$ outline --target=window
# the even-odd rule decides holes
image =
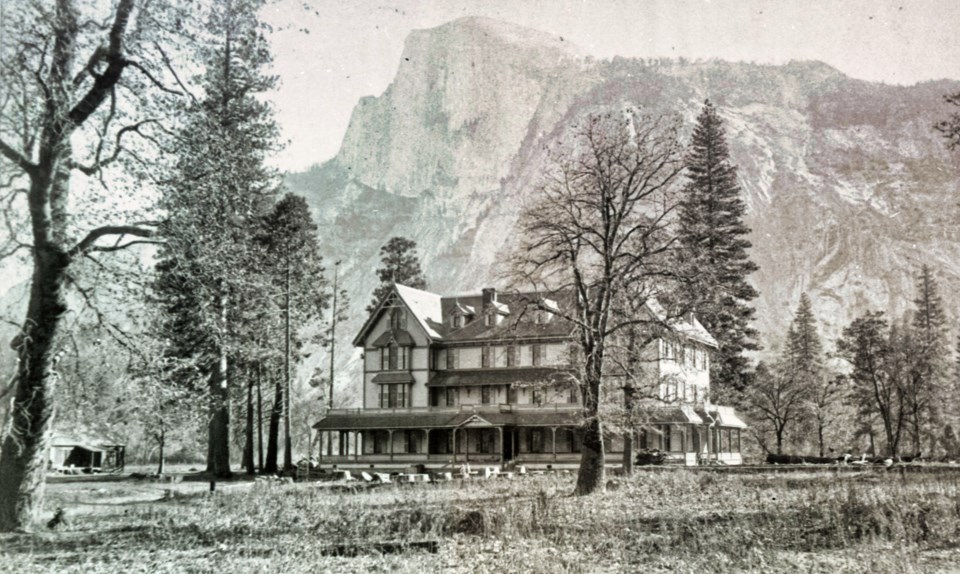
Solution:
[[[481,388],[481,404],[491,404],[491,393],[492,389],[490,385],[482,385]]]
[[[380,385],[380,408],[405,408],[407,405],[407,385],[400,383],[395,383],[391,384],[384,384]]]
[[[465,323],[465,319],[463,315],[457,314],[452,319],[453,327],[458,329],[463,327]]]
[[[458,368],[459,364],[459,354],[458,349],[448,349],[446,352],[446,368],[450,370]]]
[[[672,450],[672,443],[674,442],[672,439],[672,427],[669,425],[664,425],[662,438],[664,449],[662,449],[668,451]]]
[[[453,407],[459,405],[459,389],[455,388],[446,388],[446,407]]]
[[[507,390],[507,404],[517,404],[518,400],[517,395],[517,389],[510,385]]]
[[[396,342],[391,342],[388,348],[389,352],[388,354],[389,360],[388,362],[390,370],[398,370],[399,348]]]
[[[646,428],[643,428],[639,431],[638,448],[642,449],[646,449],[650,448],[648,445],[649,440],[648,433]]]
[[[407,325],[406,319],[406,315],[402,308],[394,308],[391,312],[390,320],[391,328],[394,330],[405,330]]]
[[[544,450],[544,438],[542,429],[530,429],[528,437],[529,441],[528,446],[528,451],[531,453],[542,453]]]
[[[513,367],[517,366],[517,355],[515,346],[512,345],[507,347],[507,367]]]
[[[485,368],[489,368],[491,366],[490,361],[491,350],[489,346],[485,346],[481,348],[481,367]]]
[[[532,402],[537,405],[542,405],[544,401],[544,393],[543,389],[538,388],[534,388],[532,391]]]
[[[407,369],[409,364],[411,350],[407,347],[399,347],[395,341],[391,341],[387,347],[380,348],[380,370],[390,370]]]
[[[568,391],[568,403],[572,404],[576,404],[579,402],[578,391],[577,387],[575,385],[571,385]]]
[[[534,366],[538,366],[542,364],[543,356],[544,352],[544,345],[538,344],[533,344],[532,347],[532,363]]]

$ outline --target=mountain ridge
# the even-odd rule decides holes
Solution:
[[[960,82],[944,80],[899,87],[851,79],[822,61],[795,61],[783,65],[615,58],[601,61],[575,56],[550,35],[494,34],[488,19],[463,19],[410,35],[395,79],[382,95],[360,100],[338,155],[328,162],[287,178],[288,187],[311,201],[330,257],[347,260],[343,273],[353,299],[353,315],[361,315],[374,287],[379,247],[393,234],[417,240],[432,291],[466,291],[486,285],[505,286],[503,264],[519,208],[534,192],[547,147],[584,114],[631,105],[654,113],[680,116],[687,136],[705,98],[715,103],[724,121],[733,163],[737,166],[751,225],[752,256],[762,269],[750,278],[760,291],[757,324],[770,351],[774,351],[802,290],[810,293],[824,338],[833,339],[854,315],[872,307],[900,314],[913,298],[911,273],[924,261],[939,269],[951,317],[956,317],[960,290],[960,235],[949,226],[956,217],[953,196],[960,167],[931,126],[946,112],[941,95],[960,90]],[[343,358],[343,386],[356,374],[356,352],[352,364]]]

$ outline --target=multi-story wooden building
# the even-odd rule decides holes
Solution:
[[[535,299],[533,294],[499,294],[492,288],[477,294],[444,296],[399,285],[378,306],[353,341],[363,348],[362,408],[330,410],[315,426],[321,436],[321,465],[348,468],[387,468],[422,464],[433,469],[468,462],[488,465],[519,464],[534,468],[573,468],[579,464],[581,408],[573,374],[571,325],[557,315],[569,299]],[[643,371],[649,384],[634,446],[665,451],[672,461],[692,465],[705,459],[740,464],[740,432],[745,426],[731,409],[709,403],[709,360],[716,343],[695,318],[666,322],[667,329],[644,349]],[[612,433],[607,440],[608,462],[620,464],[624,441],[621,433]],[[646,307],[651,316],[663,313],[653,303]],[[619,384],[612,376],[612,396]]]

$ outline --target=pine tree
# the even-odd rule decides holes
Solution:
[[[159,257],[157,291],[167,311],[168,330],[172,339],[171,351],[182,357],[195,357],[199,375],[207,379],[210,411],[207,471],[218,476],[229,475],[229,406],[232,375],[246,371],[230,366],[243,345],[250,342],[252,330],[245,309],[258,307],[265,301],[267,283],[260,270],[261,252],[255,240],[257,219],[272,205],[278,182],[275,172],[264,165],[265,158],[277,148],[277,130],[270,107],[257,97],[273,87],[276,80],[262,72],[272,59],[257,18],[260,0],[230,0],[213,5],[208,25],[209,43],[204,53],[205,72],[200,79],[205,94],[188,109],[184,128],[176,134],[177,161],[163,190],[161,205],[167,216],[159,232],[165,241]]]
[[[912,321],[917,351],[914,355],[913,373],[904,390],[906,402],[906,410],[910,420],[911,437],[913,441],[914,454],[920,454],[924,422],[931,426],[937,423],[940,417],[939,399],[941,386],[945,381],[949,369],[948,362],[949,347],[947,328],[947,322],[937,284],[930,266],[923,264],[916,282],[917,295],[914,303],[917,309]],[[930,428],[931,436],[935,436],[937,432]]]
[[[819,456],[825,456],[826,447],[825,432],[827,428],[839,415],[837,408],[840,399],[845,391],[843,385],[844,379],[831,376],[825,369],[822,345],[818,332],[809,297],[803,292],[787,337],[784,361],[782,363],[786,376],[795,382],[801,390],[807,407],[804,416],[808,415],[816,431]]]
[[[721,391],[742,389],[747,363],[742,351],[759,349],[756,340],[757,333],[749,324],[756,312],[748,303],[759,295],[746,280],[747,276],[759,268],[749,258],[747,251],[752,245],[744,238],[750,231],[743,222],[745,207],[735,169],[730,163],[723,125],[715,107],[707,100],[697,120],[685,166],[688,182],[683,190],[679,219],[679,237],[684,249],[687,280],[683,282],[678,298],[681,306],[695,311],[699,320],[719,342],[719,356],[712,362],[711,375],[714,385]]]
[[[276,472],[276,466],[278,419],[284,420],[284,468],[292,468],[291,409],[291,385],[293,362],[291,353],[303,345],[297,335],[305,325],[320,318],[328,299],[317,235],[317,228],[311,217],[305,198],[287,193],[264,219],[261,240],[265,247],[267,267],[273,279],[274,289],[278,294],[282,313],[282,338],[283,376],[276,378],[274,407],[271,413],[270,434],[268,438],[268,454],[265,468],[266,472]],[[249,449],[252,461],[252,431],[248,431]]]
[[[786,344],[786,352],[789,359],[789,369],[796,378],[811,378],[818,375],[823,366],[823,360],[822,345],[817,331],[816,320],[813,314],[810,300],[806,293],[803,293],[790,328]]]
[[[417,245],[415,241],[402,237],[393,237],[380,249],[381,261],[381,267],[376,271],[380,284],[374,292],[372,300],[367,309],[367,313],[372,313],[385,295],[389,292],[393,285],[397,283],[418,289],[426,289],[426,280],[422,270],[416,249]]]

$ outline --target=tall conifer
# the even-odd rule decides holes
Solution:
[[[916,311],[913,317],[913,326],[916,349],[912,374],[905,388],[905,394],[914,454],[920,453],[924,422],[931,426],[937,423],[941,414],[940,394],[949,371],[948,357],[949,351],[949,340],[947,330],[947,321],[938,287],[932,269],[924,263],[921,268],[916,281],[917,294],[915,299]]]
[[[277,131],[270,106],[257,98],[274,86],[276,80],[262,72],[272,59],[257,16],[261,0],[228,0],[212,4],[203,51],[204,72],[199,80],[204,92],[187,111],[184,127],[174,136],[178,157],[162,190],[161,207],[167,216],[158,233],[165,239],[158,265],[157,291],[167,315],[166,328],[171,340],[170,352],[195,360],[199,375],[208,379],[210,412],[207,471],[218,476],[229,475],[229,404],[233,375],[241,372],[231,364],[244,340],[247,318],[243,310],[266,302],[266,280],[260,272],[260,249],[256,242],[256,220],[272,206],[278,182],[275,172],[264,165],[265,158],[277,148]]]
[[[685,166],[688,182],[683,190],[679,219],[679,236],[685,252],[685,266],[688,277],[679,294],[680,306],[696,312],[698,318],[719,342],[719,356],[712,363],[712,379],[720,391],[743,388],[747,363],[742,351],[757,349],[756,332],[749,324],[756,312],[748,303],[759,295],[745,278],[759,267],[748,258],[747,250],[752,246],[745,237],[750,231],[743,221],[745,209],[734,166],[730,164],[724,129],[716,108],[707,100],[697,120]]]

